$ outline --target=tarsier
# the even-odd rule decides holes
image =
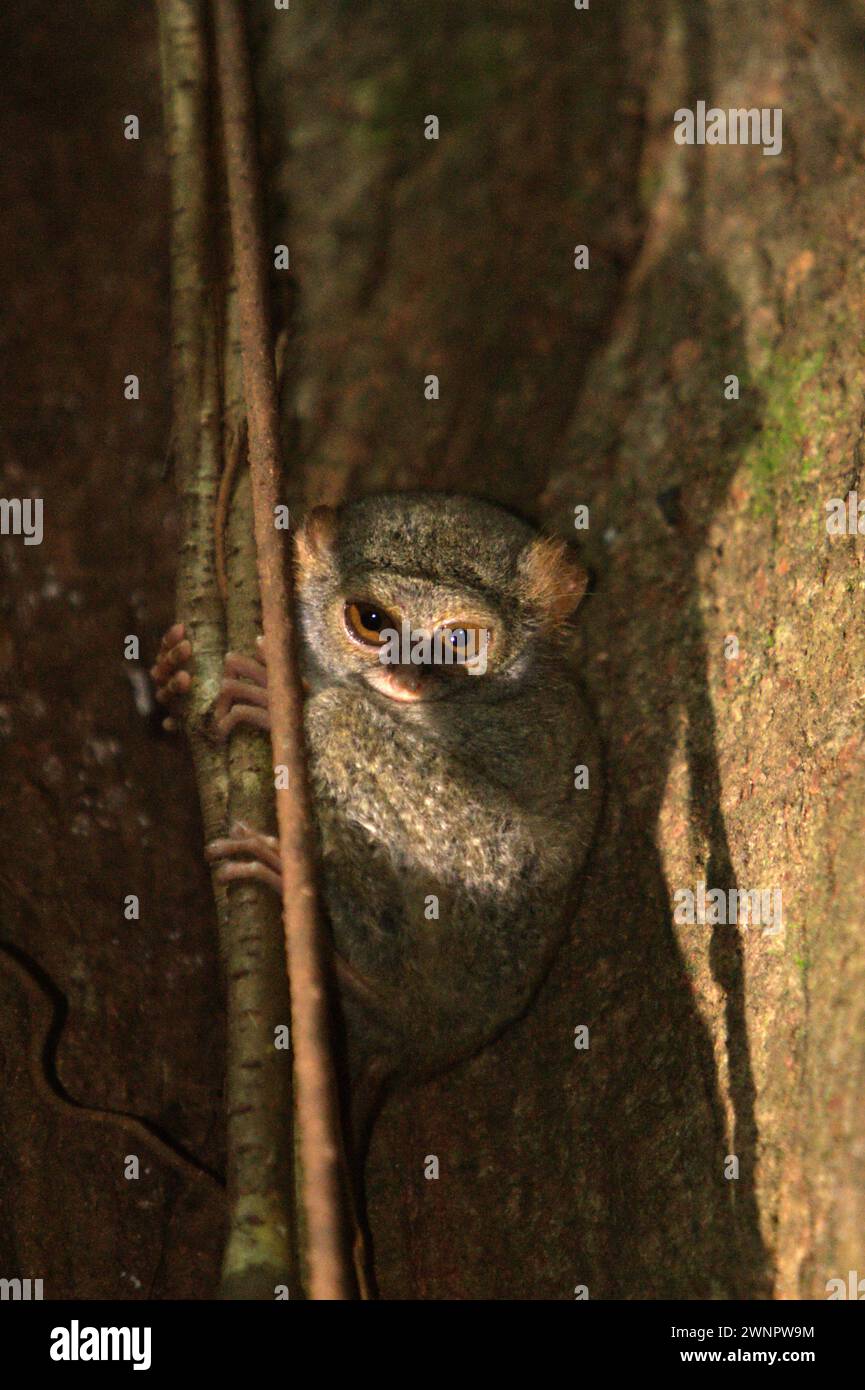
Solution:
[[[319,838],[324,899],[332,940],[351,1089],[367,1119],[388,1082],[433,1075],[477,1051],[526,1009],[565,932],[572,891],[586,858],[597,814],[599,776],[595,727],[575,683],[568,624],[585,590],[586,576],[565,542],[545,537],[497,506],[476,499],[432,493],[369,497],[339,509],[313,509],[295,538],[295,563],[309,766]],[[241,721],[269,729],[266,663],[261,653],[228,655],[213,724],[223,737]],[[274,839],[237,825],[207,850],[223,878],[257,877],[281,891],[279,856]],[[165,636],[154,671],[161,703],[175,710],[190,686],[191,647],[178,623]],[[383,661],[389,634],[407,631],[437,639],[417,649],[433,658],[419,663],[402,646],[399,661]],[[444,645],[457,649],[456,661],[438,661]],[[588,787],[574,774],[578,765],[589,768]],[[480,650],[481,662],[459,657]]]

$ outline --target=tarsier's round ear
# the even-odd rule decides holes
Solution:
[[[586,590],[589,577],[571,548],[563,540],[552,537],[540,537],[527,544],[517,563],[522,600],[536,611],[543,627],[555,627],[565,622],[576,610]]]
[[[330,567],[337,526],[337,514],[334,508],[326,506],[317,506],[309,512],[295,538],[295,553],[297,569],[301,578],[326,571]]]

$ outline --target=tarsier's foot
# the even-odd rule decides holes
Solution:
[[[215,877],[222,882],[253,880],[266,884],[281,897],[283,891],[281,862],[277,838],[255,830],[244,822],[236,822],[226,836],[218,838],[206,846],[205,857],[211,864],[220,861]],[[332,954],[333,965],[339,986],[370,1007],[380,1006],[390,992],[386,987],[374,983],[334,950]]]
[[[156,686],[155,699],[169,711],[162,727],[171,732],[177,727],[177,718],[184,698],[191,686],[192,677],[188,667],[192,657],[192,645],[186,638],[184,623],[176,622],[167,631],[162,639],[155,663],[150,672]]]
[[[262,638],[258,637],[256,652],[252,657],[230,651],[225,658],[223,680],[213,711],[215,728],[221,738],[227,738],[238,724],[247,724],[268,732],[271,726],[268,700],[267,677]]]
[[[216,872],[216,878],[222,882],[242,880],[257,880],[271,887],[281,898],[282,894],[281,863],[277,838],[259,832],[242,822],[236,822],[231,828],[228,835],[214,840],[206,847],[205,856],[209,862],[223,861]]]

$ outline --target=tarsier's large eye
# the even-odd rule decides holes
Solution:
[[[384,639],[383,633],[389,630],[399,631],[399,624],[386,609],[370,602],[358,602],[346,603],[344,609],[344,620],[349,635],[355,640],[365,645],[377,647],[383,645]]]
[[[472,660],[490,644],[492,634],[490,630],[475,623],[463,621],[456,621],[443,626],[442,631],[444,640],[449,644],[458,660]]]

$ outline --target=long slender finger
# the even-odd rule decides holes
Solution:
[[[224,675],[245,678],[258,686],[267,687],[267,673],[265,663],[256,657],[232,651],[226,654],[224,668]]]
[[[268,693],[266,688],[249,682],[230,678],[224,678],[213,711],[213,717],[218,722],[225,716],[233,704],[238,703],[268,708]]]
[[[171,626],[162,636],[156,658],[157,667],[171,651],[185,639],[186,631],[184,624],[179,622]]]
[[[234,860],[220,865],[215,876],[219,882],[227,882],[239,880],[256,880],[265,884],[278,894],[282,896],[282,881],[281,876],[267,866],[258,861],[239,862]]]
[[[221,738],[226,739],[238,724],[248,724],[270,733],[271,726],[269,710],[246,704],[235,704],[216,724],[216,731]]]
[[[248,837],[229,836],[219,837],[205,845],[204,855],[206,860],[211,862],[217,859],[229,857],[246,851]]]
[[[189,672],[184,669],[177,672],[167,683],[158,687],[155,693],[155,698],[158,703],[168,705],[174,698],[186,694],[191,686],[192,678]]]
[[[192,647],[190,642],[185,639],[166,651],[161,651],[150,673],[156,682],[162,685],[172,673],[187,663],[192,655]]]
[[[166,631],[161,640],[160,647],[160,653],[168,650],[177,645],[185,636],[185,624],[181,621],[176,622]]]
[[[271,837],[259,836],[254,838],[254,852],[257,859],[271,868],[281,875],[282,864],[277,841]]]
[[[281,861],[277,842],[275,838],[254,832],[244,833],[246,828],[240,825],[234,827],[228,836],[217,838],[205,847],[205,857],[209,862],[246,854],[251,855],[276,871],[281,871]]]

